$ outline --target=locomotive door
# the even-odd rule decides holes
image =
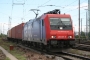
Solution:
[[[40,39],[42,42],[43,36],[43,20],[40,20]]]

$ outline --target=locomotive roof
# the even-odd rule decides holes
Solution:
[[[46,16],[51,17],[70,17],[70,15],[68,14],[61,14],[59,9],[54,9],[56,10],[49,11],[38,17],[32,20],[37,20],[44,19]]]
[[[38,20],[43,19],[47,16],[50,17],[70,17],[70,15],[68,14],[60,14],[60,10],[58,9],[54,9],[56,10],[49,11],[38,17],[34,19],[30,19],[27,23],[26,21],[26,24],[33,22],[34,20]]]
[[[70,14],[44,14],[35,19],[33,20],[37,20],[44,19],[46,16],[51,17],[60,17],[65,18],[63,17],[67,18],[65,17],[70,18],[71,17]]]
[[[51,17],[67,17],[67,18],[71,16],[68,14],[46,14],[46,16]]]

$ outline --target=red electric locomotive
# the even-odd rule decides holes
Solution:
[[[60,48],[60,50],[63,46],[63,48],[66,47],[70,47],[74,45],[75,44],[74,41],[75,41],[74,34],[73,25],[72,20],[70,15],[66,14],[60,14],[60,10],[59,9],[55,9],[55,10],[47,12],[48,13],[45,13],[41,16],[35,19],[31,20],[26,23],[25,22],[23,33],[23,40],[22,40],[23,42],[28,44],[28,45],[41,47],[45,47],[47,49],[52,48],[56,49]]]

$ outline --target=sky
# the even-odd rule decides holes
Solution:
[[[34,19],[35,17],[35,16],[34,12],[30,11],[32,9],[37,9],[41,10],[37,13],[39,13],[38,17],[39,16],[48,11],[56,9],[60,9],[62,15],[63,14],[70,14],[73,22],[73,25],[75,29],[75,31],[78,31],[78,2],[79,0],[1,0],[0,3],[0,34],[1,32],[5,34],[6,34],[8,30],[9,27],[10,29],[10,20],[11,22],[11,27],[12,27],[19,24],[23,22],[26,22],[30,20],[30,19]],[[83,31],[87,30],[85,29],[86,27],[85,28],[86,22],[86,14],[87,10],[85,9],[88,9],[88,0],[80,0],[80,19],[82,18],[82,21]],[[54,5],[52,6],[47,6],[49,5]],[[23,4],[24,3],[26,4]]]

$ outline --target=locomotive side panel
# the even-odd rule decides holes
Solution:
[[[48,44],[46,42],[46,29],[48,28],[45,28],[45,19],[43,19],[41,20],[42,24],[41,22],[42,27],[41,25],[42,35],[42,41],[44,45]]]
[[[44,43],[46,38],[45,29],[45,24],[44,26],[45,22],[44,24],[44,19],[40,20],[41,19],[38,20],[30,21],[25,24],[23,32],[23,40],[37,42],[43,42]]]
[[[48,39],[49,41],[50,35],[50,30],[49,19],[47,15],[46,16],[44,22],[45,23],[45,27],[46,37],[45,36],[47,42]]]
[[[23,35],[23,40],[27,40],[27,23],[25,23],[23,30],[23,34],[22,37]]]
[[[32,22],[29,22],[28,25],[28,41],[33,41],[32,35],[32,31],[33,25],[32,27]]]
[[[40,42],[40,35],[41,37],[40,33],[41,35],[40,26],[40,20],[37,20],[33,22],[32,25],[32,33],[33,41],[38,42]]]
[[[33,41],[32,36],[32,21],[34,20],[31,20],[27,22],[24,24],[23,30],[23,34],[22,34],[24,42],[25,41]]]

